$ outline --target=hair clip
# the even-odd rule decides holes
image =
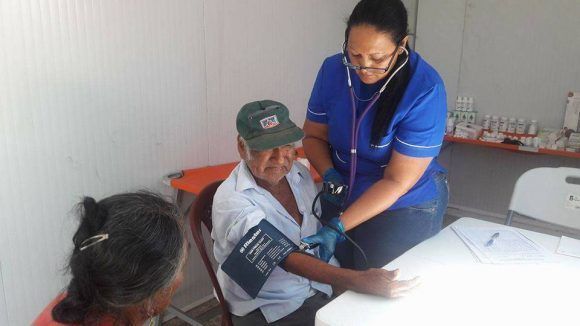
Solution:
[[[86,239],[81,243],[81,246],[79,250],[82,251],[94,245],[107,239],[108,239],[109,235],[106,233],[104,234],[99,234]]]

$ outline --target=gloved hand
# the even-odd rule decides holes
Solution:
[[[344,185],[345,183],[343,178],[341,174],[334,168],[329,168],[324,172],[323,177],[323,182],[328,183],[332,183],[336,186]],[[345,195],[343,192],[343,194],[333,195],[329,193],[325,192],[322,196],[324,200],[328,201],[338,207],[342,207],[342,202]]]
[[[345,230],[344,226],[338,217],[335,217],[328,222],[327,225],[323,226],[316,234],[308,237],[303,238],[301,241],[310,245],[319,245],[319,256],[323,261],[328,262],[332,256],[336,248],[336,244],[341,242],[345,240],[344,234]]]

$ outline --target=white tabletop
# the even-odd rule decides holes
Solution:
[[[400,268],[402,279],[421,276],[421,285],[407,296],[399,299],[387,299],[347,291],[317,312],[316,326],[334,325],[487,325],[580,325],[580,258],[555,254],[560,238],[544,234],[518,229],[524,235],[550,252],[550,262],[538,264],[494,265],[479,263],[470,251],[449,226],[434,237],[423,242],[384,267],[389,270]],[[451,225],[510,228],[506,226],[470,218],[462,218]]]

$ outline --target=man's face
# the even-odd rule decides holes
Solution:
[[[295,149],[293,143],[272,149],[263,151],[245,150],[243,142],[238,141],[238,147],[240,154],[245,161],[254,177],[271,185],[276,185],[290,170],[296,155]]]

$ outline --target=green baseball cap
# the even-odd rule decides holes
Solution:
[[[279,102],[268,100],[262,100],[245,104],[238,113],[236,121],[236,125],[238,133],[246,142],[250,149],[260,151],[272,149],[299,141],[304,137],[304,132],[291,121],[289,117],[289,112],[286,106]]]

